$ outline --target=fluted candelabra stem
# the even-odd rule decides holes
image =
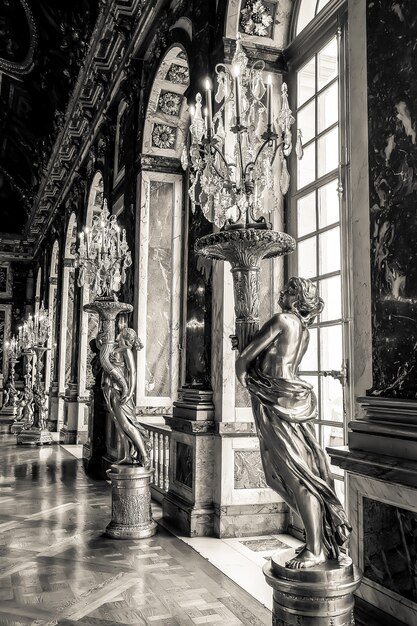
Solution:
[[[17,358],[11,357],[10,360],[10,378],[9,395],[9,399],[10,405],[12,409],[12,414],[15,418],[17,411],[17,391],[15,385],[15,366],[18,360]]]
[[[48,348],[41,346],[33,346],[37,357],[36,363],[35,382],[33,391],[35,408],[35,428],[44,429],[46,428],[46,399],[45,386],[42,379],[43,363],[43,356]]]

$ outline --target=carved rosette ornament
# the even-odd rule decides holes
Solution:
[[[196,243],[195,248],[196,253],[212,259],[227,261],[231,263],[234,286],[237,343],[234,345],[240,352],[245,348],[259,328],[259,310],[260,302],[259,297],[260,289],[259,280],[261,260],[289,254],[295,249],[295,240],[289,235],[282,232],[259,228],[233,228],[220,232],[201,237]]]

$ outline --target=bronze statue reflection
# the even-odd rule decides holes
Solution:
[[[99,333],[96,340],[100,351],[100,359],[103,370],[102,377],[102,388],[107,405],[121,437],[124,452],[123,457],[117,464],[137,464],[146,468],[150,468],[150,452],[151,446],[147,431],[135,422],[135,406],[133,398],[136,384],[136,370],[133,352],[133,348],[139,349],[143,347],[133,329],[123,326],[114,343],[106,341],[106,332]]]
[[[260,445],[261,456],[267,482],[303,520],[306,536],[306,543],[294,558],[285,564],[290,568],[309,568],[331,559],[338,559],[340,546],[347,540],[351,527],[341,504],[336,495],[331,469],[325,453],[316,439],[313,421],[317,416],[317,401],[311,385],[298,377],[298,369],[309,343],[309,327],[323,308],[324,304],[312,282],[301,278],[291,278],[281,293],[279,303],[283,312],[274,315],[259,331],[241,354],[236,363],[236,372],[239,380],[250,392]]]

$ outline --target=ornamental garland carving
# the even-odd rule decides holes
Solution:
[[[175,147],[176,135],[176,128],[165,124],[155,124],[152,133],[152,146],[162,149],[172,149]]]
[[[241,29],[245,34],[263,37],[269,36],[269,33],[273,20],[270,9],[265,4],[262,0],[247,0],[245,6],[241,12],[240,21],[240,25]]]
[[[160,94],[158,104],[158,109],[164,113],[171,116],[179,116],[180,109],[181,105],[181,96],[178,94],[170,92],[165,92]]]

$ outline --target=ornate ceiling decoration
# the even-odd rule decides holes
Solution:
[[[4,14],[0,16],[0,30],[2,31],[4,44],[0,47],[5,49],[6,57],[0,56],[0,70],[11,75],[19,75],[28,73],[33,69],[34,61],[34,56],[38,41],[38,34],[36,24],[30,6],[26,0],[19,0],[17,3],[10,0],[4,0],[3,5]],[[21,45],[22,31],[26,37],[26,42]],[[20,14],[19,8],[22,9],[23,15]],[[22,47],[24,51],[22,55]]]
[[[135,52],[146,42],[153,19],[164,15],[163,23],[164,29],[151,45],[153,57],[157,58],[159,50],[154,49],[155,45],[161,45],[162,35],[167,38],[170,29],[186,6],[185,0],[178,0],[177,4],[170,3],[169,10],[163,11],[167,0],[157,0],[151,3],[146,0],[97,0],[99,13],[89,42],[87,54],[78,63],[79,71],[64,114],[61,109],[55,111],[54,118],[55,141],[50,152],[50,157],[42,161],[41,174],[30,199],[31,210],[23,234],[24,247],[31,256],[36,254],[44,236],[51,225],[59,207],[72,202],[68,193],[73,191],[74,179],[79,178],[78,168],[84,157],[90,150],[100,128],[109,124],[108,110],[118,89],[131,91],[137,81]],[[0,237],[0,257],[4,255],[3,241]],[[88,2],[88,0],[73,0],[77,2]],[[35,155],[36,159],[42,159],[42,155]]]
[[[56,137],[62,126],[66,106],[88,48],[88,44],[97,16],[97,5],[100,0],[74,0],[70,3],[63,3],[50,0],[3,0],[0,7],[0,200],[2,208],[2,218],[0,229],[3,233],[22,234],[26,225],[48,163]]]

